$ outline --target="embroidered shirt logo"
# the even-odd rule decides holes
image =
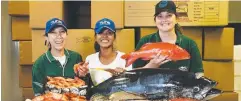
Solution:
[[[188,68],[186,66],[182,66],[178,68],[179,70],[184,71],[188,71]]]

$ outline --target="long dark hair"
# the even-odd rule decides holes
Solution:
[[[175,23],[175,32],[178,32],[182,34],[183,30],[181,26],[177,23],[176,25]]]
[[[95,40],[94,46],[95,52],[100,52],[100,46]]]

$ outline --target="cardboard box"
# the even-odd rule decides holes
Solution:
[[[225,92],[220,95],[210,100],[211,101],[239,101],[238,98],[238,93],[234,92]]]
[[[29,14],[29,1],[9,1],[8,4],[8,11],[9,15],[14,16],[28,16]]]
[[[146,26],[150,27],[154,27],[155,26],[154,15],[155,9],[155,5],[160,1],[148,0],[150,1],[145,0],[147,1],[141,1],[125,0],[124,7],[124,16],[125,18],[124,22],[124,26],[131,27],[148,27]]]
[[[94,28],[95,27],[95,23],[99,20],[103,18],[108,18],[114,21],[114,22],[116,26],[116,28],[123,28],[124,26],[124,1],[91,1],[91,28]]]
[[[45,25],[48,20],[52,18],[53,18],[57,17],[55,18],[63,19],[63,1],[31,1],[29,5],[30,9],[30,27],[33,28],[45,28]]]
[[[237,76],[241,76],[241,61],[234,61],[234,75]],[[241,51],[240,50],[240,52],[241,52]]]
[[[36,59],[48,50],[47,46],[45,46],[45,37],[44,35],[45,31],[43,30],[32,30],[32,62],[35,62]]]
[[[29,65],[33,64],[32,59],[32,41],[20,41],[19,44],[19,50],[20,54],[19,52],[20,56],[19,63],[21,65]]]
[[[157,32],[158,29],[156,28],[140,28],[140,36],[141,38],[147,35]]]
[[[228,6],[229,2],[227,1],[222,1],[210,2],[202,1],[198,2],[190,0],[188,1],[178,0],[174,0],[175,3],[177,7],[177,14],[179,15],[178,22],[180,25],[185,26],[219,26],[228,25],[228,11],[229,13]],[[124,4],[125,5],[124,9],[125,9],[124,13],[125,19],[125,26],[131,27],[136,26],[142,26],[142,27],[146,26],[150,26],[151,27],[155,26],[154,18],[155,10],[155,5],[160,1],[152,0],[147,1],[147,0],[139,2],[139,1],[130,0],[126,0]]]
[[[19,66],[19,86],[22,87],[32,87],[32,65],[27,65],[29,66]]]
[[[33,99],[34,97],[34,93],[32,88],[22,88],[22,92],[23,100],[25,101],[27,99]]]
[[[200,53],[202,57],[202,28],[192,28],[182,27],[183,29],[183,33],[182,31],[183,35],[184,35],[194,40],[196,43],[200,52]],[[154,33],[155,33],[159,30],[156,28],[140,28],[140,34],[141,38],[147,35]]]
[[[198,28],[194,27],[196,28],[192,27],[182,27],[183,29],[183,35],[184,35],[190,38],[195,41],[198,47],[199,51],[202,57],[202,45],[203,47],[202,40],[202,33],[203,29],[202,28]]]
[[[241,61],[241,45],[234,45],[234,56],[233,60],[236,61]]]
[[[206,28],[204,29],[205,37],[204,44],[205,42],[204,49],[204,59],[209,60],[209,59],[214,60],[231,60],[233,59],[233,55],[234,37],[234,28]]]
[[[237,91],[241,91],[241,75],[239,76],[235,76],[234,79],[234,90]]]
[[[95,52],[94,47],[94,41],[95,43],[94,35],[94,31],[90,29],[71,29],[69,30],[68,31],[68,37],[67,41],[66,48],[77,52],[81,54],[83,60],[85,60],[87,56]]]
[[[134,29],[123,29],[121,30],[117,30],[116,37],[116,42],[114,46],[116,46],[116,49],[122,52],[127,53],[131,52],[135,50],[135,34]]]
[[[66,47],[67,49],[75,51],[81,54],[82,55],[82,59],[85,60],[86,56],[91,54],[95,52],[94,47],[94,41],[95,43],[94,35],[94,31],[91,29],[70,29],[69,31],[68,29],[68,34],[66,42]],[[44,45],[45,39],[43,35],[44,35],[44,30],[32,30],[32,51],[32,61],[34,61],[40,56],[47,51],[48,47]]]
[[[29,17],[12,17],[12,30],[11,28],[12,32],[12,40],[17,40],[19,41],[22,40],[20,41],[25,40],[31,40],[31,30],[29,26]]]
[[[217,62],[207,61],[203,61],[204,73],[205,77],[209,77],[209,78],[218,82],[218,85],[215,87],[224,91],[234,91],[234,63],[232,62]]]
[[[238,98],[239,100],[237,101],[241,101],[241,91],[236,91],[234,92],[238,93]]]

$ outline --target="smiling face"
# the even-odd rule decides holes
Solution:
[[[115,39],[115,33],[112,31],[106,28],[107,29],[103,29],[103,31],[101,33],[97,34],[96,33],[95,39],[96,37],[96,41],[100,46],[102,48],[106,48],[113,47],[113,43]]]
[[[170,13],[166,11],[162,12],[159,14],[155,16],[155,22],[157,27],[160,31],[167,32],[174,30],[175,24],[177,23],[176,19],[176,15],[174,13]]]
[[[51,47],[51,51],[52,49],[55,50],[59,51],[63,50],[66,42],[67,34],[66,30],[62,27],[57,27],[55,28],[47,34],[49,35],[47,37],[46,35],[46,40],[50,43]]]

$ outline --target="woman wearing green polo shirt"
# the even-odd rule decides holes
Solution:
[[[193,40],[183,35],[182,34],[180,28],[178,25],[177,21],[176,6],[173,1],[171,1],[161,0],[155,7],[155,11],[154,20],[158,30],[157,32],[146,36],[141,39],[138,43],[135,50],[139,50],[143,44],[151,42],[166,42],[170,43],[175,44],[185,49],[190,53],[191,57],[190,59],[186,60],[176,61],[172,61],[168,60],[165,56],[161,56],[159,53],[156,57],[149,61],[146,61],[139,59],[133,63],[133,68],[139,68],[137,67],[148,68],[162,68],[179,69],[183,71],[187,71],[195,73],[197,77],[199,77],[203,76],[203,72],[204,72],[201,58],[200,53],[196,44]]]
[[[54,77],[59,76],[63,77],[74,78],[75,74],[73,69],[74,65],[80,63],[78,62],[82,62],[82,58],[81,55],[76,52],[69,50],[65,49],[64,47],[66,42],[67,34],[67,29],[64,22],[58,18],[54,18],[49,20],[46,24],[45,37],[46,41],[45,42],[49,48],[49,50],[38,58],[33,65],[32,72],[32,85],[34,92],[35,96],[37,96],[43,94],[45,90],[45,85],[47,81],[47,76]],[[85,81],[88,80],[88,79],[89,78],[84,76],[88,73],[88,71],[87,67],[82,66],[81,70],[79,72],[79,77],[82,77]]]

